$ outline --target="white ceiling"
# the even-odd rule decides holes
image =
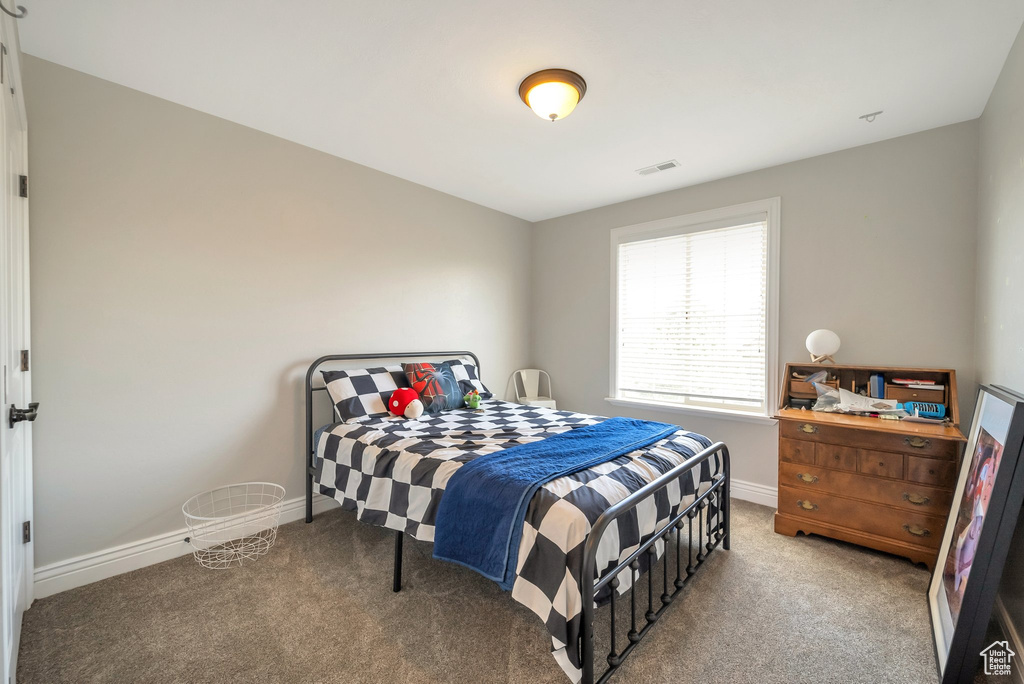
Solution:
[[[1021,0],[733,0],[727,1],[509,0],[345,0],[20,0],[30,12],[19,24],[23,51],[533,221],[979,117],[1024,17]],[[538,119],[516,96],[521,78],[548,66],[577,70],[588,82],[588,94],[569,118],[553,123]],[[643,178],[634,169],[675,158],[682,167]],[[870,125],[857,116],[881,109],[886,112]]]

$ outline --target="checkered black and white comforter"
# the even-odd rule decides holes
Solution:
[[[461,409],[413,420],[394,417],[331,425],[321,433],[316,446],[316,480],[318,492],[336,499],[361,521],[408,533],[418,540],[433,542],[436,513],[448,480],[460,466],[476,457],[605,420],[589,415],[494,401],[485,403],[483,412]],[[541,486],[527,509],[512,596],[542,618],[551,634],[553,657],[574,682],[581,678],[579,646],[582,604],[580,582],[584,545],[593,523],[603,511],[711,444],[706,437],[682,430],[650,446]],[[687,477],[652,496],[610,525],[598,548],[598,569],[609,570],[667,521],[722,469],[716,455]],[[623,572],[619,592],[628,591],[632,577]],[[664,551],[659,540],[658,556]]]

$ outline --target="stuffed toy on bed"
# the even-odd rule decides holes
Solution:
[[[416,390],[411,388],[401,388],[395,390],[391,395],[388,401],[388,409],[391,414],[398,416],[403,416],[411,420],[419,418],[424,413],[424,406]]]

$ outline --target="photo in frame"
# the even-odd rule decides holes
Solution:
[[[1024,396],[998,386],[981,386],[955,490],[951,509],[928,591],[928,599],[939,677],[942,684],[971,682],[981,660],[981,652],[1008,550],[1024,497]]]

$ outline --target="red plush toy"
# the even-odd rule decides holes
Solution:
[[[391,413],[397,416],[403,416],[409,419],[414,420],[420,417],[423,413],[424,407],[416,390],[409,388],[402,388],[394,390],[388,401],[388,408]]]

